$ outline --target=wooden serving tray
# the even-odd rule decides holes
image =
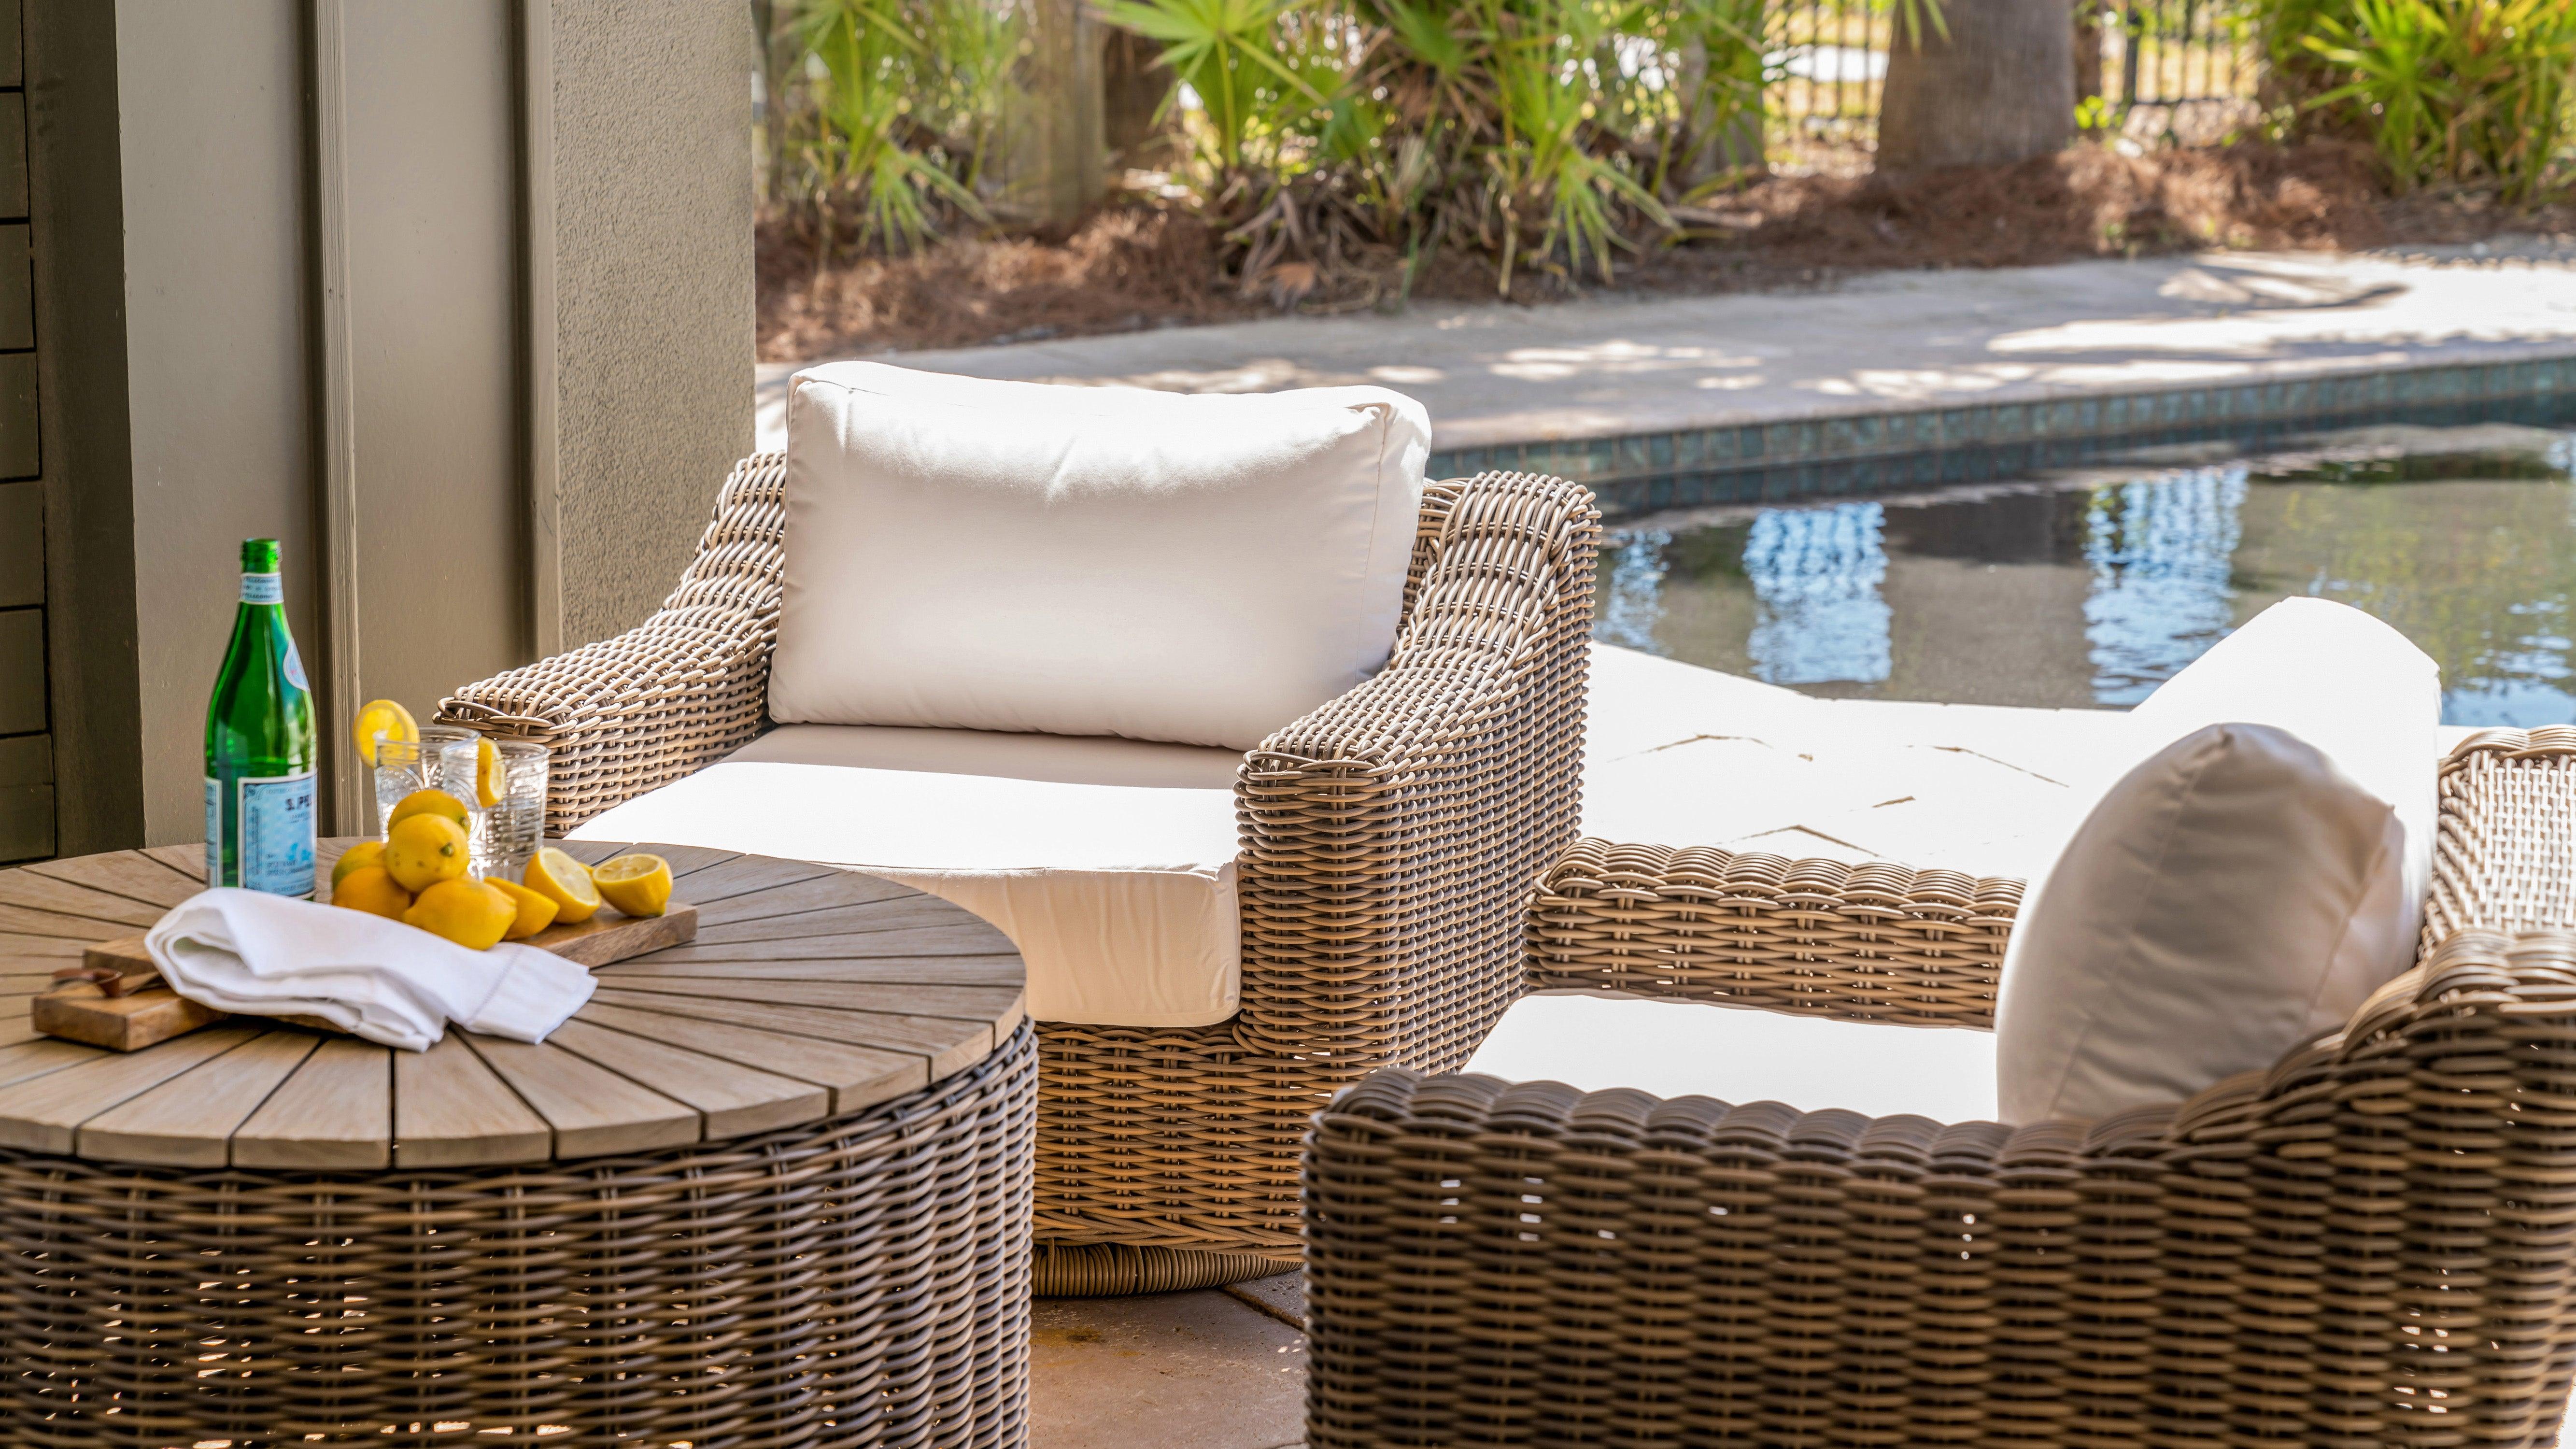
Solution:
[[[31,1025],[40,1033],[120,1052],[137,1051],[225,1018],[229,1015],[180,996],[163,983],[140,934],[90,945],[83,953],[82,967],[118,971],[124,994],[109,996],[101,985],[86,981],[68,982],[32,998]],[[662,917],[628,918],[605,909],[583,923],[553,925],[522,942],[594,968],[694,940],[698,926],[695,906],[673,901]],[[340,1035],[340,1029],[316,1017],[279,1018]]]

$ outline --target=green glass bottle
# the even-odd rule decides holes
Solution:
[[[242,545],[241,592],[233,631],[210,702],[205,735],[205,790],[208,883],[309,899],[314,891],[318,742],[311,689],[285,616],[276,539],[250,539]]]

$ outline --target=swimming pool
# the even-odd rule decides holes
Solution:
[[[1603,640],[1821,695],[2061,707],[2128,706],[2269,604],[2296,594],[2336,599],[2377,615],[2413,638],[2443,669],[2446,724],[2531,726],[2576,718],[2576,433],[2514,426],[2356,429],[2265,458],[2139,457],[2113,469],[1928,495],[1680,514],[1614,530],[1606,542],[1596,633]]]

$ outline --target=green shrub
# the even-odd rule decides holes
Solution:
[[[1409,259],[1406,278],[1442,246],[1464,246],[1492,257],[1503,292],[1522,269],[1610,274],[1613,255],[1672,225],[1667,206],[1725,178],[1710,156],[1724,137],[1758,139],[1764,79],[1760,0],[1109,0],[1105,17],[1158,43],[1171,74],[1199,103],[1187,116],[1199,192],[1239,245],[1247,283],[1281,260],[1328,268],[1357,247],[1388,246]]]
[[[951,213],[982,220],[985,172],[1004,144],[1005,99],[1026,37],[1025,15],[1007,0],[788,0],[780,17],[797,59],[770,100],[787,121],[780,129],[786,200],[804,203],[818,232],[817,262],[828,261],[843,219],[854,221],[858,246],[897,252],[920,246]]]
[[[2493,185],[2508,202],[2533,201],[2556,187],[2571,133],[2571,101],[2576,101],[2576,6],[2568,0],[2259,0],[2256,19],[2277,90],[2313,125],[2368,137],[2400,191],[2439,181]]]

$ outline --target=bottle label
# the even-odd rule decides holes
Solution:
[[[240,887],[272,894],[309,898],[314,890],[316,827],[316,776],[313,770],[277,777],[247,777],[237,780],[239,837],[236,853]]]
[[[280,604],[283,598],[281,575],[277,573],[244,573],[241,577],[240,602],[254,604]]]

